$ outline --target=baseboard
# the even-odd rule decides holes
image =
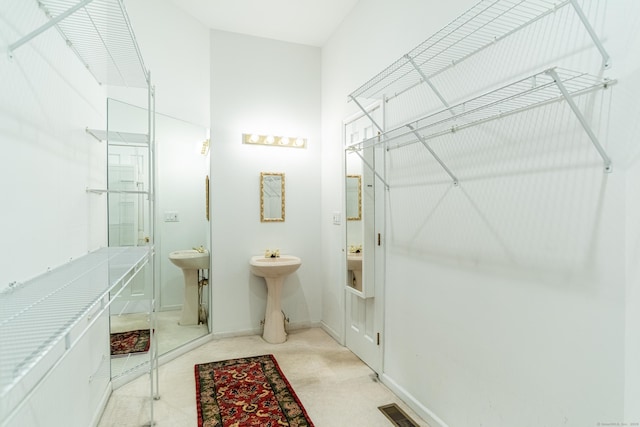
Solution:
[[[246,336],[257,335],[261,336],[263,332],[263,328],[261,327],[256,328],[241,330],[222,332],[213,332],[213,339],[220,339],[238,337]],[[322,322],[301,321],[303,322],[298,322],[288,323],[286,326],[286,331],[289,331],[305,329],[322,327]]]
[[[345,343],[342,334],[337,333],[336,331],[323,321],[321,321],[320,324],[320,328],[329,335],[337,342],[344,347]]]
[[[90,426],[97,427],[99,423],[106,408],[106,406],[112,393],[112,385],[113,384],[109,383],[105,390],[105,391],[101,399]]]
[[[432,427],[448,427],[448,425],[433,412],[423,405],[402,387],[395,382],[391,377],[384,373],[380,377],[382,383],[388,387],[392,391],[425,421]]]

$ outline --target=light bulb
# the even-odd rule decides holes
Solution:
[[[273,144],[275,142],[275,138],[271,135],[268,135],[265,140],[266,143],[269,144]]]

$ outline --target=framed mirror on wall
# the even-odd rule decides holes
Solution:
[[[261,172],[260,177],[260,216],[261,222],[285,222],[285,173]]]

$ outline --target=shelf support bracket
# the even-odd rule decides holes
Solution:
[[[416,137],[425,147],[430,153],[433,157],[440,165],[453,181],[454,186],[458,185],[459,181],[458,179],[427,143],[425,139],[414,129],[414,127],[408,124],[407,126]]]
[[[554,80],[555,83],[578,120],[584,129],[595,148],[604,162],[605,172],[610,173],[612,170],[612,164],[611,160],[599,142],[599,141],[589,125],[586,119],[565,87],[557,73],[554,69],[551,69],[546,71]]]
[[[351,151],[356,154],[363,162],[374,174],[384,185],[386,190],[389,190],[389,186],[382,176],[378,173],[375,169],[359,152],[354,150],[355,151]]]
[[[602,56],[603,66],[606,69],[611,66],[610,60],[610,56],[604,47],[602,43],[597,35],[595,31],[589,22],[586,16],[576,0],[570,0],[571,4],[581,21],[588,33],[594,43]]]
[[[65,19],[80,9],[83,8],[94,0],[84,0],[54,18],[51,18],[48,22],[24,36],[17,41],[10,45],[9,44],[8,50],[11,58],[13,51],[34,38]]]
[[[450,114],[455,115],[455,112],[451,109],[450,105],[435,86],[434,86],[430,80],[422,70],[408,54],[406,54],[405,57],[419,74],[423,80],[431,89],[440,100],[450,113]]]
[[[349,94],[350,99],[354,101],[354,102],[369,119],[374,125],[381,133],[384,133],[384,131],[377,123],[369,113],[357,100],[354,96],[350,95]]]

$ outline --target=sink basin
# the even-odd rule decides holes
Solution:
[[[196,250],[177,250],[179,251],[174,251],[169,254],[169,258],[171,262],[183,270],[187,269],[191,269],[195,270],[200,269],[209,269],[209,264],[210,256],[208,251],[200,252]]]
[[[357,271],[361,271],[362,269],[362,253],[349,253],[347,256],[347,266],[348,270]]]
[[[253,256],[250,260],[251,272],[256,275],[265,278],[274,278],[283,277],[296,271],[301,266],[301,259],[298,257],[290,255],[285,255],[275,258],[266,258],[263,256]]]

